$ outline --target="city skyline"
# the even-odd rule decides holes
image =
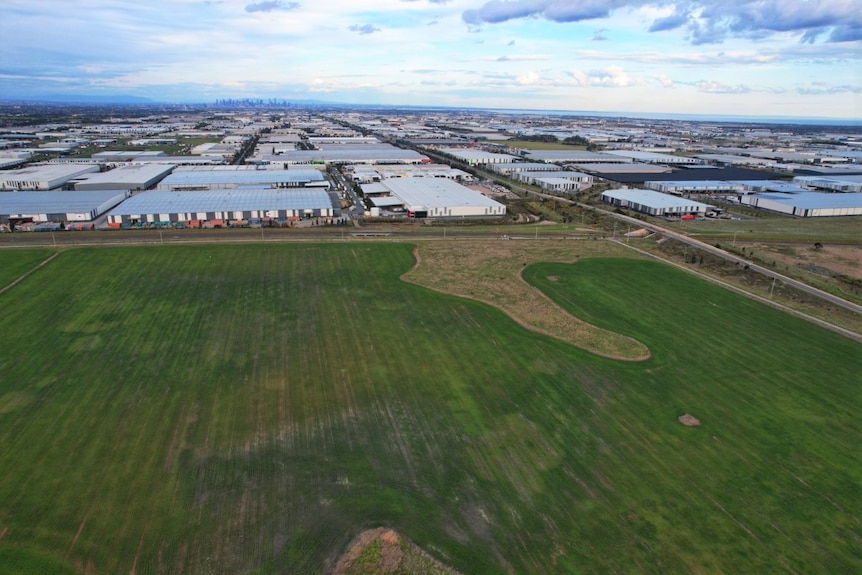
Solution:
[[[270,98],[366,104],[646,113],[803,117],[859,119],[862,90],[859,74],[862,18],[854,1],[818,0],[789,4],[773,0],[724,2],[504,0],[290,1],[157,1],[138,4],[101,0],[77,3],[6,1],[0,9],[0,30],[6,42],[0,53],[0,94],[7,99],[34,99],[46,96],[89,97],[124,95],[166,102],[209,102],[221,98]]]

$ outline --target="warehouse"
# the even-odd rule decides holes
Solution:
[[[814,176],[800,176],[793,179],[795,183],[811,188],[826,190],[831,192],[852,193],[862,192],[862,176],[856,175],[845,175],[843,176],[824,177]]]
[[[452,168],[447,165],[439,164],[420,164],[416,165],[396,165],[354,166],[345,172],[351,180],[358,183],[368,183],[390,178],[407,177],[435,177],[451,179],[460,182],[473,182],[473,176],[463,170]]]
[[[513,175],[528,172],[536,172],[554,170],[561,170],[560,166],[553,164],[541,162],[515,162],[517,163],[497,164],[490,166],[491,170],[501,174],[513,176]]]
[[[525,172],[513,174],[512,178],[523,183],[534,184],[537,179],[544,178],[560,178],[570,180],[579,183],[584,187],[588,187],[594,183],[594,176],[582,172],[563,170],[554,170],[552,171]]]
[[[488,152],[481,150],[462,148],[440,148],[439,152],[446,154],[462,161],[472,166],[479,165],[509,163],[517,162],[518,158],[508,154],[501,154]]]
[[[732,182],[713,180],[696,180],[692,181],[645,181],[645,188],[668,194],[678,195],[695,194],[730,194],[739,192],[744,189],[744,185],[739,182]]]
[[[340,210],[334,208],[329,193],[320,189],[304,189],[290,190],[266,188],[238,188],[240,189],[197,191],[149,191],[136,194],[107,214],[109,226],[131,223],[183,222],[195,227],[215,222],[221,225],[232,221],[265,218],[285,221],[313,217],[331,217],[340,215]]]
[[[0,190],[50,190],[61,187],[71,180],[89,173],[95,173],[100,171],[99,165],[95,164],[74,165],[70,164],[49,164],[45,165],[32,166],[25,168],[0,172]]]
[[[116,206],[128,196],[128,192],[124,190],[113,190],[111,191],[28,191],[0,193],[0,223],[32,221],[37,222],[90,222],[108,210]]]
[[[386,186],[392,197],[397,198],[410,217],[421,218],[454,218],[499,217],[506,215],[505,206],[451,180],[440,178],[393,178],[372,185]],[[375,205],[381,207],[385,204],[392,207],[393,201],[374,199]]]
[[[314,164],[338,165],[345,164],[409,164],[430,163],[430,159],[416,151],[397,148],[388,144],[368,145],[359,147],[348,145],[341,145],[335,149],[317,150],[302,150],[288,151],[275,155],[265,155],[254,158],[255,162],[265,164],[280,164],[284,166]]]
[[[523,153],[528,158],[532,161],[540,161],[558,163],[632,163],[632,159],[630,158],[605,153],[580,150],[531,150]]]
[[[746,195],[739,198],[742,204],[800,217],[857,216],[862,214],[862,193],[837,193],[804,192],[800,193],[767,193]]]
[[[654,216],[701,216],[714,209],[712,206],[691,200],[650,190],[636,189],[608,190],[601,195],[602,201],[617,207],[627,208]]]
[[[672,165],[690,165],[703,163],[703,161],[695,157],[677,156],[669,154],[664,154],[646,151],[628,150],[613,150],[606,153],[623,157],[629,158],[633,161],[644,163]]]
[[[329,183],[320,171],[313,169],[267,170],[201,170],[175,171],[164,179],[158,184],[157,189],[165,191],[196,191],[222,189],[239,189],[247,187],[258,188],[293,188],[316,187],[328,189]]]
[[[556,177],[541,177],[539,178],[535,178],[532,183],[542,189],[558,193],[570,193],[577,192],[582,189],[582,185],[577,182],[579,181],[568,178]]]
[[[82,191],[105,190],[116,190],[120,189],[131,190],[144,190],[149,189],[173,171],[174,165],[146,164],[144,165],[128,165],[104,172],[85,176],[74,183],[75,190]]]

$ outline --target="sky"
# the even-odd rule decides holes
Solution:
[[[275,98],[289,101],[320,100],[341,103],[613,112],[841,118],[860,119],[862,112],[862,13],[858,0],[117,0],[0,0],[0,99],[32,99],[47,95],[140,96],[163,102],[210,102],[226,98]]]

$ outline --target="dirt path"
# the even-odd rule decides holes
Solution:
[[[45,260],[32,269],[23,274],[12,282],[6,286],[0,289],[0,295],[1,295],[15,286],[21,282],[29,276],[38,270],[45,266],[58,256],[59,256],[60,252],[56,252]]]

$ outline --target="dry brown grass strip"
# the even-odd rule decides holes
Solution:
[[[572,241],[548,242],[485,240],[481,241],[462,241],[454,240],[420,243],[415,250],[417,266],[402,276],[403,280],[437,291],[485,303],[500,309],[525,328],[552,337],[601,356],[626,361],[640,361],[648,359],[651,355],[648,348],[633,338],[592,325],[575,317],[560,307],[540,291],[526,283],[520,275],[526,265],[539,262],[575,263],[580,257],[621,256],[619,248],[607,242],[584,242]]]

